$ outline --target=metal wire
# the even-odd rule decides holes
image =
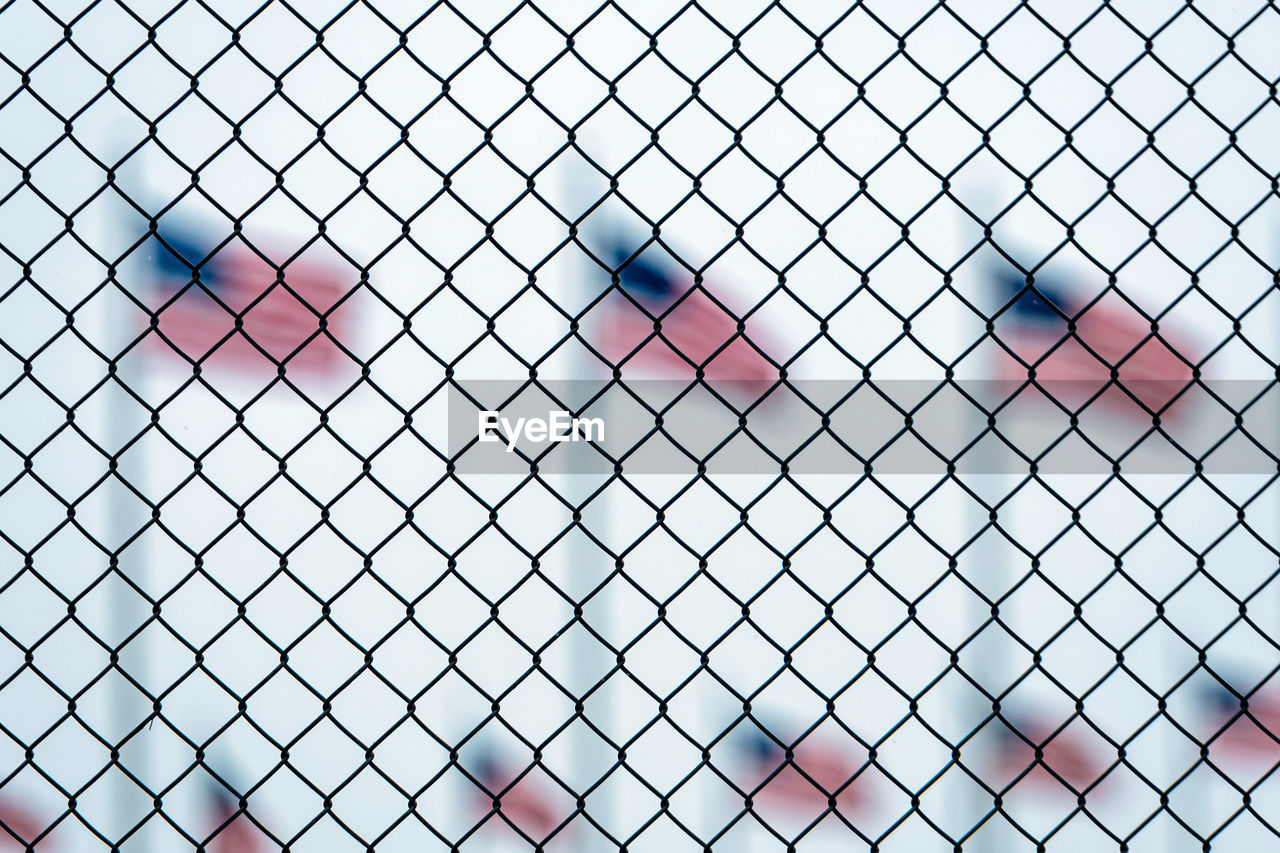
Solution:
[[[411,13],[360,0],[320,11],[280,1],[244,6],[10,0],[1,6],[0,195],[6,213],[1,304],[59,315],[3,327],[5,417],[0,517],[5,552],[0,693],[28,711],[1,711],[0,826],[25,849],[210,849],[246,820],[266,849],[475,849],[495,832],[523,849],[802,849],[838,837],[850,849],[1039,850],[1080,837],[1093,849],[1258,849],[1277,833],[1269,783],[1279,763],[1260,741],[1261,769],[1242,773],[1212,747],[1260,700],[1280,666],[1268,602],[1276,575],[1271,438],[1243,425],[1280,375],[1265,313],[1280,276],[1260,225],[1279,184],[1263,127],[1276,108],[1277,69],[1255,47],[1280,20],[1273,2],[1229,15],[1207,3],[1050,9],[1051,4],[857,3],[835,11],[788,3],[746,6],[521,3],[500,13],[445,1]],[[685,435],[663,425],[680,402],[653,403],[591,330],[618,297],[626,261],[657,251],[716,302],[725,267],[756,271],[747,303],[719,302],[779,378],[761,388],[794,400],[822,440],[842,402],[861,390],[878,395],[903,423],[879,444],[843,455],[856,469],[835,489],[797,472],[793,449],[762,443],[768,474],[734,481],[696,467],[750,427],[681,457],[696,468],[664,493],[615,450],[587,487],[536,454],[515,454],[524,474],[505,480],[463,470],[476,442],[451,447],[430,424],[447,394],[478,402],[488,378],[565,397],[546,377],[571,357],[641,403],[642,442]],[[1048,457],[984,420],[994,409],[958,376],[981,376],[1015,302],[983,295],[991,257],[1033,286],[1061,265],[1099,283],[1078,310],[1118,297],[1161,342],[1188,309],[1225,331],[1183,360],[1227,420],[1218,438],[1250,437],[1266,465],[1246,489],[1204,472],[1216,445],[1173,455],[1191,469],[1158,489],[1132,475],[1131,447],[1105,448],[1067,406],[1058,439],[1080,438],[1105,461],[1105,473],[1077,489],[1040,470]],[[195,204],[218,226],[185,291],[220,248],[244,245],[282,273],[277,288],[305,300],[289,265],[319,250],[344,269],[345,289],[291,354],[249,339],[274,376],[238,385],[169,337],[160,319],[182,296],[154,303],[140,289],[169,218]],[[912,430],[931,399],[954,391],[984,417],[972,440],[924,454],[941,469],[910,488],[877,468],[876,456]],[[1224,352],[1251,352],[1265,377],[1237,400],[1203,377]],[[291,367],[307,345],[328,341],[350,374],[322,388]],[[1053,740],[1084,731],[1103,758],[1085,781],[1051,759]],[[1246,629],[1265,662],[1245,684],[1214,663],[1227,638]],[[1012,453],[1016,475],[977,481],[958,471],[987,440]],[[1187,698],[1206,679],[1227,688],[1240,707],[1206,728]],[[812,814],[770,811],[769,792],[792,772],[821,800]],[[1034,682],[1065,711],[1034,727],[1009,712]],[[817,352],[842,366],[834,403],[797,378]],[[904,402],[893,360],[910,350],[930,378],[919,402]],[[1229,64],[1253,106],[1229,114],[1207,95]],[[1059,788],[1050,819],[1012,804],[1043,773]],[[283,255],[256,235],[282,205],[301,235]],[[1047,534],[1010,520],[1033,492],[1063,521]],[[1137,140],[1117,158],[1087,137],[1101,116]],[[1026,761],[1003,777],[991,764],[1000,731],[1027,747]],[[597,241],[605,220],[630,222],[628,258],[612,258]],[[207,777],[231,805],[211,824],[188,787]],[[1155,210],[1125,182],[1151,166],[1170,199]],[[1158,300],[1124,283],[1154,254],[1164,266]],[[358,306],[387,333],[366,342],[334,330]],[[716,183],[730,166],[764,183],[748,204]],[[954,536],[936,509],[950,494],[980,520]],[[743,775],[748,730],[777,754],[758,776]],[[1175,613],[1191,598],[1215,596],[1228,616],[1201,621]],[[72,440],[91,474],[69,483],[53,461]],[[291,435],[269,408],[283,394],[312,421]],[[760,711],[781,690],[807,708],[782,725]],[[1063,108],[1055,75],[1069,72],[1094,98]],[[1194,250],[1177,217],[1194,206],[1212,249]],[[1240,538],[1248,542],[1252,575],[1214,561]],[[843,277],[811,288],[805,261],[822,254]],[[686,384],[762,421],[700,372]],[[832,777],[804,752],[815,745],[850,758]],[[72,632],[91,671],[69,676],[62,641]],[[209,117],[209,133],[167,132],[187,109]],[[147,378],[158,338],[179,379]],[[1134,663],[1158,635],[1175,650],[1159,666]],[[1019,605],[1033,587],[1067,614],[1042,634],[1050,605]],[[1243,205],[1214,194],[1229,181],[1261,188]],[[1110,662],[1087,670],[1074,650],[1081,635]],[[972,85],[1012,93],[975,115]],[[97,135],[103,109],[127,123],[109,144]],[[330,672],[298,663],[323,635]],[[1108,527],[1117,491],[1132,507],[1121,534]],[[1219,287],[1214,265],[1227,257],[1248,275]],[[789,338],[768,344],[770,317],[790,311]],[[1102,27],[1129,49],[1112,56],[1089,40]],[[836,663],[807,660],[827,639],[849,654]],[[805,194],[817,161],[842,180]],[[1070,167],[1086,198],[1066,201],[1059,170]],[[1180,437],[1157,419],[1132,442]],[[1096,224],[1106,211],[1132,228],[1099,237]],[[246,483],[218,459],[258,459]],[[328,196],[298,174],[340,175]],[[306,144],[272,151],[266,139],[298,132]],[[1213,150],[1192,162],[1180,146],[1191,135]],[[1149,582],[1151,565],[1168,559],[1174,581]],[[34,820],[19,822],[21,803],[38,787]],[[240,83],[218,89],[218,74],[234,61]],[[175,710],[194,689],[204,717]],[[651,157],[670,179],[642,185]],[[467,372],[482,355],[506,375]],[[624,124],[635,141],[596,145]],[[1184,509],[1194,492],[1223,513]],[[712,505],[731,520],[697,530]],[[516,186],[495,205],[484,183]],[[64,168],[98,176],[70,189]],[[644,194],[657,185],[672,194],[656,208]],[[24,203],[56,222],[41,232]],[[534,144],[534,117],[555,145]],[[1062,340],[1095,350],[1072,326]],[[862,522],[893,517],[877,536]],[[1111,624],[1129,606],[1137,625]],[[68,96],[68,79],[96,81]],[[762,668],[745,684],[742,659]],[[906,577],[923,560],[939,571]]]

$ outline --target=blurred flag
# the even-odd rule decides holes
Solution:
[[[1244,758],[1258,758],[1273,762],[1280,758],[1280,698],[1274,689],[1260,690],[1249,696],[1247,711],[1242,708],[1242,696],[1218,682],[1214,681],[1198,693],[1210,722],[1209,744],[1211,751]]]
[[[1167,405],[1192,381],[1188,343],[1162,323],[1158,338],[1147,319],[1113,291],[1090,305],[1078,287],[1037,275],[1034,286],[1028,285],[1025,277],[1010,266],[995,274],[998,295],[1006,308],[998,320],[997,335],[1019,360],[1035,368],[1036,378],[1055,397],[1080,398],[1076,404],[1090,398],[1110,380],[1112,367],[1117,367],[1121,390],[1112,386],[1099,397],[1140,417],[1149,417],[1124,391],[1154,411]],[[1005,361],[1006,377],[1025,381],[1028,369],[1011,357]],[[1068,322],[1075,322],[1074,334],[1069,332]]]
[[[277,848],[268,846],[268,839],[239,807],[238,801],[220,784],[213,783],[209,785],[210,840],[206,847],[209,853],[266,853]]]
[[[792,749],[792,759],[788,762],[784,747],[763,731],[754,730],[744,740],[746,774],[741,787],[752,795],[754,807],[766,820],[776,817],[790,817],[808,823],[828,810],[832,795],[836,798],[835,808],[847,816],[866,803],[861,779],[851,779],[866,763],[865,757],[859,757],[851,750],[811,734]]]
[[[997,727],[996,758],[997,774],[1004,786],[1021,776],[1018,784],[1025,783],[1042,790],[1067,791],[1063,784],[1078,792],[1090,787],[1102,776],[1104,770],[1091,745],[1069,727],[1055,733],[1057,728],[1028,719],[1015,719],[1008,723],[1002,723]],[[1043,757],[1038,762],[1034,754],[1038,747]]]
[[[683,376],[692,376],[697,366],[703,366],[705,378],[726,380],[777,381],[779,372],[762,350],[754,330],[750,341],[738,330],[738,319],[724,303],[723,294],[695,285],[692,276],[674,264],[661,264],[655,257],[656,251],[638,254],[618,242],[609,247],[601,257],[614,264],[620,275],[620,290],[609,294],[603,305],[606,317],[598,347],[611,361],[656,368]]]
[[[503,763],[493,753],[485,751],[472,766],[474,775],[480,787],[473,787],[478,812],[486,814],[496,812],[504,823],[537,842],[548,838],[570,815],[572,808],[563,801],[567,799],[534,769],[516,781],[521,771]]]
[[[318,373],[332,372],[347,360],[337,344],[347,332],[344,311],[338,310],[324,317],[350,287],[336,268],[310,261],[292,260],[283,266],[283,280],[278,283],[278,268],[237,237],[220,248],[213,234],[199,234],[193,230],[165,229],[148,243],[154,287],[152,307],[158,311],[159,348],[168,354],[240,371],[276,375],[278,362],[286,360],[286,369]]]
[[[38,823],[32,814],[11,801],[0,801],[0,850],[25,850],[32,849],[41,850],[52,849],[45,838],[39,845],[31,842],[47,828],[43,825]]]

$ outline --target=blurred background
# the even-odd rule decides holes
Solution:
[[[0,851],[824,851],[1263,850],[1280,834],[1280,613],[1276,383],[1280,353],[1277,10],[1267,2],[816,2],[344,2],[0,1]],[[605,419],[609,440],[506,450],[469,430],[481,410],[581,412]]]

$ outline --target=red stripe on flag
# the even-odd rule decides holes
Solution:
[[[1232,701],[1229,716],[1225,716],[1215,725],[1219,728],[1225,727],[1211,743],[1210,748],[1237,757],[1254,758],[1274,762],[1280,754],[1280,698],[1273,695],[1255,695],[1250,698],[1247,712],[1242,712],[1238,703]]]
[[[347,334],[345,319],[335,312],[325,320],[325,331],[321,331],[319,313],[332,310],[345,289],[334,268],[297,260],[284,267],[284,284],[277,283],[277,269],[242,245],[233,244],[206,263],[217,299],[197,287],[189,288],[159,314],[159,331],[170,344],[161,348],[209,364],[246,372],[275,373],[275,362],[287,360],[287,367],[313,372],[330,372],[342,363],[344,354],[336,342]],[[242,332],[235,332],[236,313],[242,314]]]
[[[997,748],[997,769],[1000,786],[1008,785],[1016,779],[1033,787],[1066,792],[1063,783],[1076,791],[1085,790],[1099,781],[1104,769],[1094,756],[1093,750],[1072,727],[1055,733],[1046,727],[1037,725],[1021,726],[1021,735],[1007,727],[998,735],[1000,739]],[[1041,751],[1041,758],[1037,760],[1035,753],[1037,746]]]
[[[0,802],[0,850],[6,849],[27,850],[29,845],[34,849],[40,850],[47,848],[48,844],[32,844],[33,840],[47,828],[39,823],[28,811],[11,802]]]
[[[1110,383],[1112,366],[1116,367],[1118,386],[1109,387],[1100,397],[1108,407],[1144,420],[1150,417],[1143,407],[1155,411],[1165,409],[1164,416],[1176,415],[1177,403],[1166,409],[1192,380],[1192,370],[1177,354],[1189,352],[1185,343],[1161,331],[1172,347],[1152,333],[1149,320],[1119,298],[1097,302],[1077,317],[1075,335],[1068,335],[1066,323],[1052,323],[1046,328],[1017,328],[1003,339],[1019,360],[1035,370],[1035,380],[1064,405],[1074,409]],[[1027,368],[1008,358],[1004,373],[1009,379],[1027,379]]]
[[[497,766],[495,758],[485,757],[478,781],[482,787],[473,788],[479,812],[494,812],[508,830],[513,830],[538,841],[546,839],[571,817],[574,807],[569,797],[538,769],[532,770],[517,780],[514,768],[507,766]]]
[[[269,840],[244,812],[239,812],[231,798],[219,798],[224,801],[216,809],[213,820],[214,825],[210,842],[206,847],[209,853],[267,853]]]
[[[704,366],[704,375],[709,379],[762,381],[777,379],[778,370],[738,332],[738,319],[718,305],[703,291],[694,289],[666,313],[653,318],[619,294],[611,295],[610,317],[605,329],[604,352],[614,361],[626,360],[626,364],[656,366],[683,376],[692,376],[696,366]],[[654,331],[655,319],[660,322],[660,330]]]
[[[753,808],[767,821],[782,819],[808,823],[820,817],[834,806],[842,815],[849,816],[865,805],[867,800],[862,777],[854,778],[867,762],[849,750],[827,740],[819,741],[812,735],[793,749],[791,761],[787,760],[783,749],[764,734],[750,746],[752,753],[741,788],[751,796]]]

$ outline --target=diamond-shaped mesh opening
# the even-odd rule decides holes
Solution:
[[[760,3],[454,4],[0,1],[0,848],[51,851],[921,850],[1266,850],[1280,833],[1280,469],[1277,157],[1280,13],[1269,3]]]

